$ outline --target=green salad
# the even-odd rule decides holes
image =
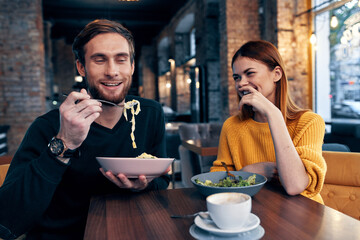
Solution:
[[[205,182],[200,181],[199,179],[195,179],[195,182],[198,184],[206,186],[215,187],[241,187],[246,186],[255,185],[256,175],[255,173],[254,175],[250,176],[246,179],[242,179],[241,175],[240,177],[239,175],[238,178],[234,179],[229,178],[231,177],[227,177],[225,178],[220,180],[219,183],[214,183],[210,180],[205,180]]]

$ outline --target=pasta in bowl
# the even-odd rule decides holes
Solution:
[[[131,157],[127,158],[123,157],[96,157],[98,162],[105,171],[110,170],[112,173],[117,174],[121,173],[125,174],[129,178],[138,178],[139,175],[144,175],[148,178],[154,178],[159,176],[163,174],[170,165],[173,162],[174,158],[158,158],[147,153],[143,153],[137,157]]]

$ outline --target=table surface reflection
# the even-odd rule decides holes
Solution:
[[[187,219],[171,219],[171,215],[177,215],[188,214],[206,210],[205,198],[194,188],[184,188],[140,193],[131,193],[119,195],[98,196],[92,198],[89,210],[84,239],[192,239],[189,229],[193,223],[193,218]],[[264,239],[357,239],[360,235],[360,221],[302,196],[289,196],[285,194],[281,187],[267,183],[253,199],[252,206],[252,212],[258,216],[265,231]]]

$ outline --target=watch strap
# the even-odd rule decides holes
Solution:
[[[77,148],[72,150],[73,149],[67,149],[67,148],[66,146],[64,150],[59,156],[59,157],[66,158],[70,158],[76,156],[76,154],[78,151],[78,149]]]

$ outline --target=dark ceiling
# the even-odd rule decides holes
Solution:
[[[157,36],[162,29],[168,24],[170,20],[180,8],[184,6],[188,0],[148,0],[130,1],[108,0],[43,0],[43,20],[52,22],[52,38],[58,38],[65,37],[67,42],[71,43],[78,32],[89,22],[95,19],[101,18],[105,18],[119,21],[133,33],[137,47],[144,44],[151,44],[153,38]]]

